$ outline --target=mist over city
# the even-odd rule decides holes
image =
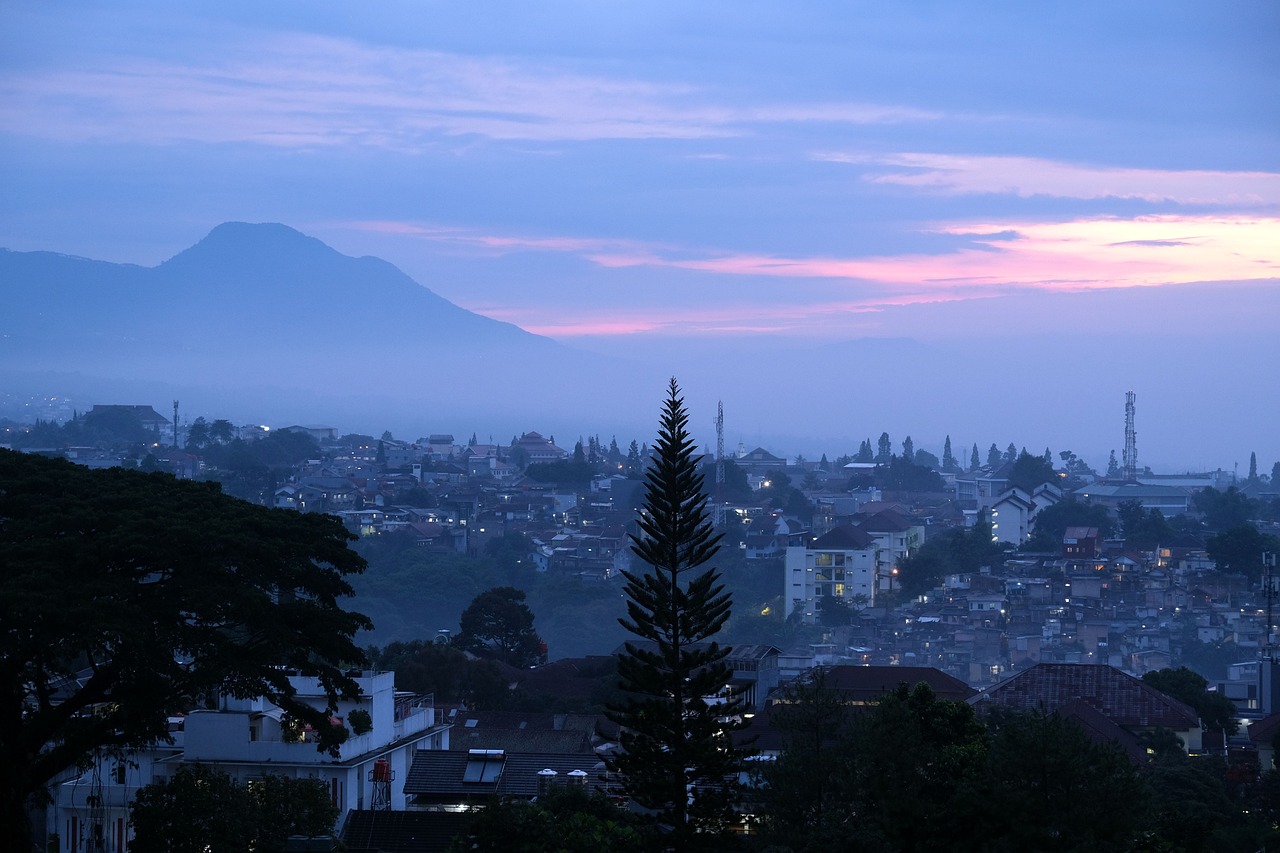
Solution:
[[[1273,4],[492,3],[18,3],[0,9],[0,607],[11,729],[0,758],[22,771],[0,789],[0,821],[19,850],[512,850],[532,838],[562,850],[1280,850],[1280,785],[1273,742],[1280,725],[1280,134],[1280,8]]]

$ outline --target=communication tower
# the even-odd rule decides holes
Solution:
[[[1136,433],[1135,428],[1136,394],[1131,390],[1126,393],[1125,422],[1125,442],[1123,454],[1123,477],[1127,482],[1136,479],[1137,471]]]
[[[719,400],[716,421],[716,480],[714,524],[718,527],[723,524],[725,481],[726,483],[724,452],[724,419],[723,402]]]

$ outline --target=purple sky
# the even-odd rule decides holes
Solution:
[[[378,254],[456,304],[590,350],[732,354],[733,361],[785,345],[900,337],[975,353],[974,376],[982,377],[997,338],[1043,363],[1043,383],[1061,387],[1083,338],[1151,347],[1149,360],[1128,371],[1088,361],[1092,415],[1072,422],[1004,413],[954,417],[964,441],[1076,442],[1096,462],[1117,445],[1124,391],[1137,384],[1151,463],[1231,466],[1256,449],[1265,470],[1280,453],[1274,340],[1280,332],[1280,8],[1272,1],[1229,3],[436,3],[13,3],[0,9],[0,245],[152,265],[191,245],[222,220],[283,221],[351,255]],[[884,429],[936,438],[953,427],[920,422],[930,411],[905,396],[934,393],[926,377],[912,376],[905,391],[847,430],[856,438]],[[1175,401],[1180,385],[1158,371],[1169,350],[1194,351],[1206,372]],[[778,417],[750,435],[794,454],[807,429]],[[977,383],[1019,382],[994,399],[1025,399],[1027,378],[995,375]],[[1197,401],[1195,433],[1168,418]],[[713,409],[716,390],[707,379],[702,409]],[[1037,408],[1064,402],[1044,388]],[[1251,355],[1236,345],[1254,338],[1264,349]],[[1205,387],[1216,370],[1236,379]],[[1219,446],[1189,453],[1187,440]]]

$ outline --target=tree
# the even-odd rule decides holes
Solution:
[[[1170,668],[1145,673],[1142,677],[1143,681],[1161,692],[1190,706],[1196,711],[1206,729],[1212,731],[1224,731],[1228,737],[1234,735],[1238,729],[1235,706],[1226,696],[1208,690],[1209,682],[1205,677],[1183,666],[1176,669]]]
[[[487,657],[493,657],[518,668],[525,668],[546,662],[546,653],[543,642],[533,627],[534,615],[524,602],[526,595],[524,591],[509,586],[490,589],[477,595],[460,616],[460,632],[455,641],[459,648]]]
[[[876,460],[873,452],[869,438],[863,440],[859,447],[859,451],[853,461],[861,463],[870,463]]]
[[[1256,452],[1251,452],[1250,457],[1248,477],[1248,482],[1257,482],[1258,478],[1257,467],[1257,461]]]
[[[969,470],[973,471],[980,467],[980,460],[977,443],[975,442],[972,447],[970,458]]]
[[[1127,546],[1143,549],[1151,549],[1162,543],[1169,543],[1175,536],[1173,529],[1159,509],[1154,507],[1146,509],[1136,499],[1120,502],[1116,510]]]
[[[1028,492],[1045,483],[1055,483],[1058,478],[1051,464],[1042,457],[1030,455],[1024,449],[1018,456],[1008,474],[1008,481],[1011,486],[1016,486]]]
[[[1232,485],[1222,492],[1210,487],[1197,492],[1192,499],[1193,506],[1203,515],[1206,525],[1215,532],[1220,532],[1246,524],[1254,517],[1257,511],[1257,502],[1250,498]]]
[[[987,452],[986,465],[993,470],[997,469],[1002,463],[1002,458],[998,446],[993,442]]]
[[[24,803],[60,773],[78,765],[100,748],[128,750],[168,740],[168,716],[189,711],[200,698],[225,693],[240,697],[263,696],[321,732],[320,749],[335,752],[340,733],[328,724],[340,696],[355,696],[359,686],[344,673],[364,657],[352,640],[357,631],[372,627],[367,617],[341,609],[339,599],[353,594],[345,576],[364,570],[365,561],[347,547],[352,537],[337,518],[255,506],[221,494],[217,485],[119,469],[92,470],[67,462],[0,450],[0,626],[0,760],[7,769],[0,784],[0,825],[25,828]],[[320,681],[330,706],[320,711],[296,699],[286,669]]]
[[[1107,478],[1113,478],[1118,476],[1120,472],[1120,468],[1116,456],[1114,449],[1110,451],[1110,453],[1106,473]]]
[[[1064,851],[1071,850],[1123,851],[1150,848],[1133,846],[1145,822],[1148,796],[1141,773],[1113,743],[1095,743],[1078,725],[1055,714],[1004,712],[991,714],[987,725],[992,732],[985,784],[975,792],[980,796],[974,806],[974,834],[992,841],[984,850],[1003,851]]]
[[[903,442],[903,448],[902,457],[908,461],[914,462],[914,454],[915,456],[914,444],[910,436],[907,436]]]
[[[210,442],[209,427],[204,417],[198,417],[188,425],[186,445],[187,449],[199,449],[204,447]]]
[[[449,849],[455,853],[543,853],[550,850],[559,853],[645,853],[660,848],[660,841],[653,825],[634,813],[622,810],[603,794],[590,793],[576,786],[555,786],[532,802],[513,798],[502,799],[474,812],[467,830],[455,837]]]
[[[959,471],[959,465],[957,460],[953,453],[952,444],[950,435],[946,435],[941,462],[942,471],[945,473],[953,473]]]
[[[877,449],[877,453],[874,460],[877,464],[886,464],[892,456],[892,447],[890,438],[888,432],[883,432],[878,441]]]
[[[1006,464],[1015,462],[1018,456],[1018,451],[1016,445],[1011,441],[1001,458],[1002,463]]]
[[[849,808],[856,816],[856,832],[868,842],[861,849],[871,850],[954,851],[960,839],[947,829],[968,824],[971,815],[964,797],[982,771],[986,754],[986,734],[972,707],[963,702],[938,699],[929,685],[922,682],[913,686],[903,683],[884,695],[870,711],[857,717],[849,744],[851,769]]]
[[[1277,461],[1273,466],[1270,478],[1270,482],[1274,485],[1280,485],[1280,461]]]
[[[638,521],[640,533],[631,537],[632,551],[648,569],[644,574],[626,571],[627,616],[619,622],[641,642],[627,642],[618,658],[618,675],[627,698],[608,707],[608,717],[620,726],[621,752],[610,759],[612,768],[622,773],[627,794],[639,805],[657,812],[662,823],[670,826],[676,849],[704,849],[730,824],[740,758],[728,738],[731,731],[741,726],[742,698],[731,694],[723,702],[708,702],[711,697],[724,696],[733,673],[725,661],[730,651],[713,640],[731,614],[731,598],[713,567],[689,578],[716,555],[720,537],[712,528],[694,456],[696,448],[687,430],[687,414],[675,379],[671,380],[661,420],[655,456],[646,475],[645,498]]]
[[[180,766],[172,779],[140,788],[130,811],[130,824],[136,834],[128,848],[136,853],[236,853],[247,850],[279,853],[291,835],[315,836],[331,832],[339,813],[323,784],[317,780],[268,775],[243,788],[220,770],[200,765]]]
[[[1262,534],[1253,524],[1245,523],[1221,532],[1209,538],[1206,543],[1206,550],[1219,572],[1237,573],[1245,575],[1253,582],[1257,582],[1262,574],[1262,554],[1280,552],[1280,537]]]
[[[216,419],[208,426],[208,438],[212,441],[219,443],[226,443],[236,439],[236,431],[232,423],[226,419]]]

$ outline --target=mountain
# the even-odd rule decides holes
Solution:
[[[554,415],[559,405],[555,386],[598,379],[607,368],[601,356],[586,357],[549,339],[463,309],[422,286],[388,262],[372,257],[351,258],[285,225],[231,222],[217,226],[199,243],[155,267],[115,264],[52,253],[0,251],[0,378],[7,393],[70,394],[88,403],[134,400],[165,406],[172,395],[189,401],[192,411],[242,419],[332,420],[350,417],[369,430],[383,423],[427,425],[470,427],[501,414],[504,425],[523,406],[531,417]]]

